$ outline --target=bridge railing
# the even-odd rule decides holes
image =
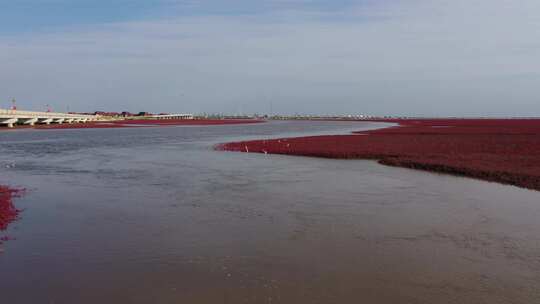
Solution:
[[[83,118],[94,119],[98,117],[96,115],[74,114],[61,113],[49,112],[43,112],[25,111],[5,109],[0,109],[0,116],[6,117],[31,118]]]

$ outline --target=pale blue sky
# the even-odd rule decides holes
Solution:
[[[337,12],[362,4],[367,4],[371,1],[339,0],[330,1],[326,0],[262,0],[140,0],[26,0],[6,1],[2,0],[0,6],[0,18],[2,22],[1,33],[18,33],[26,31],[60,30],[64,27],[136,20],[152,20],[163,18],[194,16],[217,15],[233,16],[238,15],[259,15],[277,11],[292,10],[307,12]]]
[[[16,97],[20,108],[40,110],[50,103],[56,110],[93,110],[179,112],[268,113],[271,103],[275,113],[308,113],[451,116],[540,116],[540,17],[540,2],[536,0],[347,0],[339,1],[317,0],[92,0],[0,0],[0,107],[7,107],[11,98]]]
[[[163,4],[159,5],[161,1],[144,0],[138,1],[77,0],[18,0],[12,1],[2,0],[0,6],[0,19],[2,23],[0,30],[3,33],[14,33],[26,31],[39,31],[56,29],[60,30],[64,27],[85,24],[99,24],[105,22],[111,22],[136,19],[148,16],[157,12]]]

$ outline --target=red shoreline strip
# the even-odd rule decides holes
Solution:
[[[19,128],[32,128],[40,130],[61,129],[85,129],[108,128],[123,128],[146,127],[175,126],[189,126],[222,125],[245,124],[261,123],[265,120],[245,119],[205,119],[183,120],[146,120],[142,119],[140,120],[124,120],[105,122],[73,123],[75,124],[62,124],[40,125],[33,127],[16,127]]]
[[[62,124],[41,125],[31,126],[18,126],[14,128],[10,128],[4,127],[0,128],[0,131],[10,131],[20,129],[35,129],[40,130],[63,129],[90,129],[113,128],[124,128],[147,127],[174,126],[195,126],[218,125],[226,125],[245,124],[262,123],[266,120],[248,119],[204,119],[182,120],[146,120],[142,119],[140,120],[124,120],[105,122],[94,122],[84,123]]]
[[[540,190],[540,119],[425,119],[397,120],[378,120],[377,121],[399,123],[399,126],[369,131],[355,132],[362,135],[315,136],[272,140],[260,140],[221,144],[216,149],[230,151],[279,154],[346,159],[374,159],[383,164],[470,177],[532,189]]]
[[[219,125],[242,124],[247,124],[260,123],[265,122],[264,120],[250,119],[203,119],[181,120],[146,120],[143,119],[139,120],[132,120],[116,121],[112,123],[126,126],[133,125],[156,125],[160,126],[183,125]]]

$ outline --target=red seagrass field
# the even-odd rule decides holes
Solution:
[[[231,151],[280,154],[343,159],[374,159],[383,164],[460,175],[533,189],[540,190],[540,120],[536,119],[385,119],[380,121],[396,123],[395,127],[362,132],[346,135],[317,136],[268,140],[260,140],[222,144],[216,148]]]

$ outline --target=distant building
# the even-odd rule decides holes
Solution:
[[[107,112],[101,111],[97,111],[93,113],[95,114],[94,115],[106,116],[111,117],[116,117],[120,116],[120,113],[116,112]]]

